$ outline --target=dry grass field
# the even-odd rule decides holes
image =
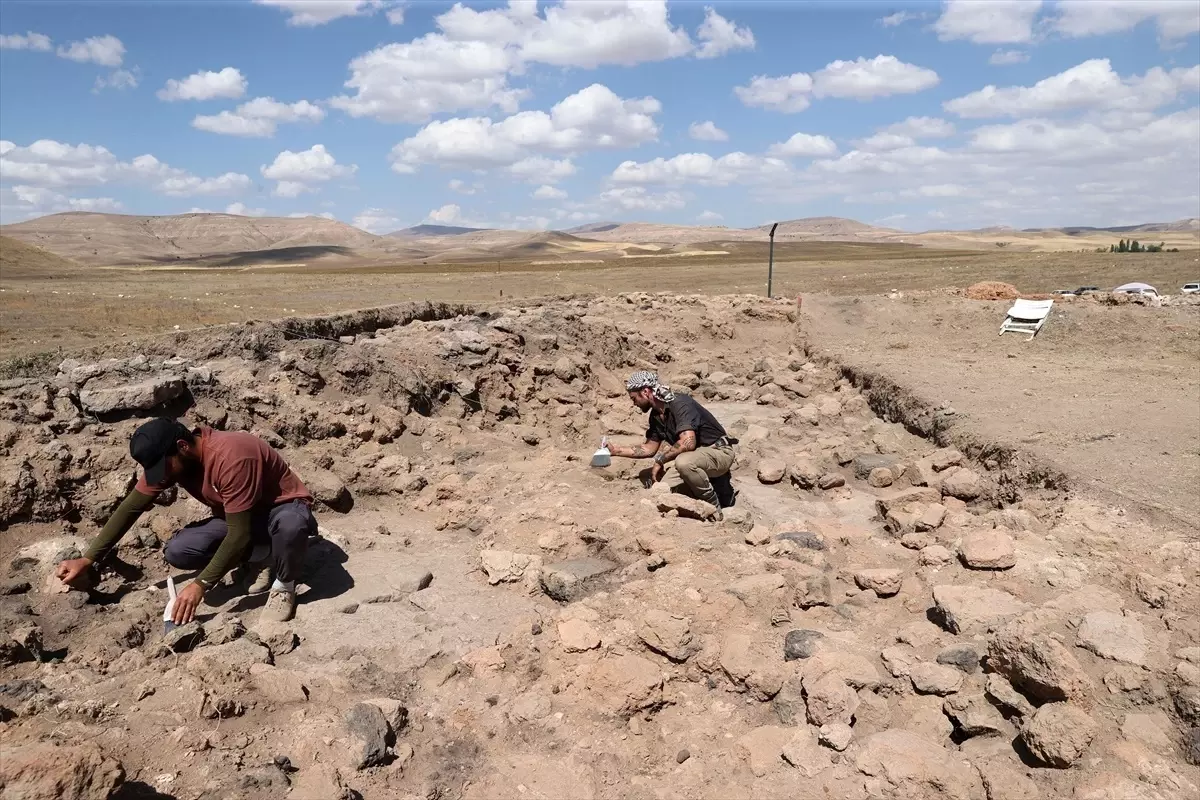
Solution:
[[[528,297],[582,293],[605,294],[634,290],[696,293],[766,293],[766,244],[738,242],[728,255],[564,265],[531,264],[529,259],[452,265],[370,264],[354,267],[320,265],[222,268],[189,266],[165,267],[16,269],[7,263],[0,273],[0,349],[9,357],[62,350],[199,326],[295,314],[313,315],[419,299],[482,303]],[[784,297],[808,292],[853,295],[959,287],[984,279],[1007,281],[1030,293],[1092,284],[1107,288],[1132,280],[1144,280],[1169,293],[1200,273],[1197,251],[1153,254],[1035,253],[935,250],[902,245],[813,242],[777,245],[773,292]]]

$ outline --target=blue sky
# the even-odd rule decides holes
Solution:
[[[200,210],[260,215],[325,214],[379,233],[422,223],[561,229],[602,219],[742,226],[805,216],[842,216],[913,230],[1011,225],[1122,224],[1200,216],[1200,5],[1191,0],[1087,0],[1083,2],[797,3],[532,2],[465,4],[348,0],[167,3],[5,2],[0,25],[0,217],[5,223],[69,209],[160,215]]]

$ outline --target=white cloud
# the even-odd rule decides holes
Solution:
[[[748,28],[739,26],[723,17],[710,7],[706,7],[704,20],[696,32],[701,44],[696,53],[696,57],[702,59],[719,57],[734,50],[752,50],[755,46],[755,39],[753,34]]]
[[[748,85],[735,87],[734,92],[744,105],[752,107],[761,107],[785,113],[795,113],[807,109],[811,103],[809,96],[813,86],[812,77],[806,73],[796,73],[791,75],[778,77],[754,76]]]
[[[996,50],[989,58],[989,64],[994,65],[1012,65],[1029,62],[1030,58],[1028,52],[1020,50]]]
[[[564,199],[568,196],[567,192],[553,186],[547,185],[542,185],[532,193],[532,197],[536,199],[549,200],[560,200]]]
[[[1178,148],[1183,152],[1196,153],[1200,142],[1200,114],[1196,108],[1152,120],[1146,125],[1124,130],[1107,130],[1091,122],[1081,121],[1061,123],[1044,119],[1027,119],[1011,124],[980,127],[972,132],[969,149],[979,152],[993,154],[1037,154],[1050,163],[1096,163],[1107,160],[1145,159],[1149,155],[1166,148]]]
[[[613,188],[600,193],[597,200],[602,204],[628,211],[650,211],[655,212],[683,208],[686,204],[686,197],[678,192],[670,191],[659,194],[650,193],[643,186]]]
[[[859,150],[870,151],[884,151],[916,146],[915,140],[910,136],[884,131],[857,141],[856,146]]]
[[[47,52],[52,51],[52,43],[50,37],[43,34],[30,31],[25,34],[0,35],[0,49],[27,50]]]
[[[57,53],[60,57],[79,62],[96,64],[113,68],[118,67],[122,64],[125,48],[122,42],[117,38],[111,35],[90,37],[82,41],[74,41],[58,48]]]
[[[228,205],[225,209],[225,213],[233,215],[257,217],[264,216],[267,212],[262,208],[253,208],[247,207],[243,202],[235,202]]]
[[[396,26],[403,25],[405,18],[405,7],[399,3],[390,8],[385,12],[385,16],[389,24]]]
[[[24,148],[7,141],[0,141],[0,178],[16,183],[43,188],[59,188],[111,184],[143,186],[160,193],[178,196],[236,193],[249,188],[252,182],[247,175],[231,172],[209,178],[195,176],[185,170],[172,167],[145,153],[125,163],[105,148],[86,144],[72,145],[50,140],[38,140]]]
[[[308,212],[293,212],[286,215],[290,218],[297,218],[318,217],[331,220],[337,219],[331,212],[323,212],[319,214],[315,214]]]
[[[139,81],[136,71],[118,69],[106,76],[98,76],[95,80],[92,92],[97,93],[107,88],[119,90],[137,88]]]
[[[532,183],[540,182],[555,183],[576,173],[576,166],[568,159],[555,160],[539,156],[534,156],[522,159],[507,168],[507,172],[517,179]]]
[[[492,224],[471,219],[463,215],[460,205],[455,204],[447,204],[429,212],[423,222],[429,224],[476,228],[493,228]]]
[[[942,41],[965,39],[978,44],[1017,44],[1030,42],[1033,38],[1033,23],[1042,5],[1041,0],[947,0],[941,15],[934,25],[934,29]]]
[[[1190,0],[1064,0],[1055,7],[1061,13],[1050,22],[1055,31],[1067,37],[1084,37],[1110,34],[1126,31],[1147,20],[1154,19],[1160,36],[1165,42],[1180,39],[1200,31],[1200,6]]]
[[[325,112],[316,105],[303,100],[290,104],[282,103],[270,97],[260,97],[239,105],[234,111],[224,110],[215,115],[199,115],[192,120],[192,127],[214,133],[234,136],[268,138],[274,135],[279,123],[318,122],[324,118]]]
[[[710,210],[705,210],[697,216],[697,221],[703,223],[712,223],[721,221],[724,217],[720,214]]]
[[[861,57],[853,61],[835,60],[814,74],[800,73],[778,77],[754,76],[748,85],[735,87],[734,92],[744,105],[761,107],[786,113],[793,113],[805,110],[811,103],[811,97],[851,98],[861,100],[919,92],[937,85],[940,79],[935,71],[901,61],[893,56],[881,54],[871,59]]]
[[[926,138],[942,138],[954,135],[955,129],[953,124],[941,118],[921,117],[909,117],[901,122],[891,124],[884,129],[886,132],[915,139]]]
[[[544,21],[537,18],[536,4],[512,2],[509,9],[525,24],[525,35],[520,41],[520,53],[524,60],[560,66],[570,66],[592,69],[605,64],[627,66],[688,55],[694,46],[685,30],[670,25],[666,0],[599,2],[591,0],[564,0],[561,4],[546,7]]]
[[[706,58],[753,45],[753,34],[714,13],[707,15],[698,32],[699,48],[684,29],[671,25],[666,0],[568,0],[545,6],[543,15],[532,0],[510,0],[507,7],[477,10],[458,3],[434,19],[438,30],[410,41],[386,44],[352,59],[346,87],[355,93],[332,97],[329,103],[355,117],[370,117],[387,122],[423,123],[439,113],[496,108],[511,115],[530,92],[510,85],[509,77],[522,75],[530,63],[591,69],[607,65],[629,66],[691,55]]]
[[[813,94],[818,97],[852,98],[862,100],[919,92],[937,85],[939,81],[937,73],[932,70],[903,62],[893,56],[879,55],[872,59],[859,58],[854,61],[834,61],[813,75]]]
[[[693,139],[703,141],[726,141],[730,138],[725,131],[719,128],[711,121],[695,122],[690,125],[688,131],[689,136]]]
[[[197,72],[181,80],[169,79],[164,87],[157,92],[157,96],[163,101],[200,100],[208,100],[216,98],[226,98],[235,99],[241,97],[246,91],[247,81],[237,68],[225,67],[218,72],[210,71]]]
[[[482,188],[481,184],[469,184],[458,178],[452,179],[448,182],[448,188],[458,193],[466,195],[475,195],[479,189]]]
[[[33,186],[16,185],[12,187],[0,187],[0,223],[7,223],[42,215],[72,211],[80,211],[106,213],[117,213],[125,209],[119,200],[108,197],[70,197],[52,190]]]
[[[343,17],[373,14],[385,5],[381,0],[253,0],[257,4],[279,8],[289,14],[288,25],[306,27],[312,27],[322,25]],[[389,10],[389,22],[392,14]]]
[[[295,152],[284,150],[278,154],[272,164],[263,166],[259,169],[263,177],[278,182],[272,194],[282,197],[296,197],[305,192],[313,192],[318,190],[313,184],[321,184],[337,179],[351,177],[357,170],[357,165],[338,165],[334,156],[325,149],[324,145],[317,144],[305,151]]]
[[[1108,59],[1091,59],[1056,75],[1044,79],[1029,87],[1010,87],[1001,89],[993,85],[943,103],[945,109],[962,117],[979,118],[1006,116],[1020,117],[1077,109],[1126,109],[1148,110],[1173,102],[1182,93],[1200,90],[1200,66],[1174,69],[1168,72],[1156,66],[1142,75],[1123,79],[1113,69]]]
[[[659,157],[647,162],[623,161],[613,172],[610,179],[616,184],[681,184],[690,183],[721,186],[737,183],[749,183],[773,180],[785,176],[791,172],[790,165],[782,159],[735,152],[717,158],[701,153],[685,153],[666,159]]]
[[[899,11],[881,18],[876,21],[885,27],[895,27],[903,24],[907,22],[923,18],[923,15],[907,11]]]
[[[393,148],[389,157],[395,170],[402,173],[411,172],[424,163],[466,169],[511,168],[514,174],[524,174],[540,183],[553,183],[554,179],[534,172],[546,168],[559,177],[575,171],[570,162],[549,164],[545,154],[569,155],[589,150],[632,147],[658,138],[659,129],[653,117],[662,107],[655,98],[623,99],[601,84],[593,84],[555,104],[549,112],[537,111],[521,112],[496,122],[486,117],[456,118],[431,122]]]
[[[351,223],[354,227],[379,235],[392,232],[402,227],[399,219],[391,211],[379,208],[366,208],[361,213],[354,217]]]
[[[832,139],[823,135],[814,135],[803,133],[796,133],[785,142],[773,144],[768,148],[768,155],[784,158],[805,157],[826,157],[838,154],[838,148]]]

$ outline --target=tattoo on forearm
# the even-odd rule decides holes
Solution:
[[[646,445],[638,445],[630,449],[630,455],[634,458],[645,458],[651,455]]]

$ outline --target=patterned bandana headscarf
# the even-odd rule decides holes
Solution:
[[[639,371],[632,374],[627,381],[626,385],[627,391],[632,392],[651,387],[655,398],[665,403],[675,400],[675,395],[668,386],[661,384],[656,373],[648,371]]]

